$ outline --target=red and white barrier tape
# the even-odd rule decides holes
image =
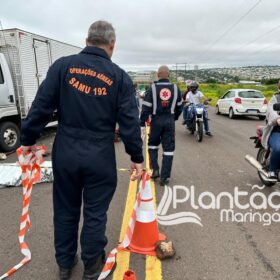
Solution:
[[[132,239],[133,234],[136,221],[136,213],[137,209],[140,205],[141,201],[141,195],[143,190],[145,189],[146,183],[150,178],[148,172],[145,172],[142,177],[142,183],[138,192],[132,213],[126,232],[125,236],[121,244],[116,248],[112,250],[109,254],[103,269],[98,279],[99,280],[107,279],[106,278],[111,272],[116,262],[116,254],[129,246]]]
[[[46,149],[44,146],[40,146],[30,152],[24,154],[22,148],[17,149],[18,163],[22,170],[22,175],[23,197],[23,207],[21,220],[20,225],[20,230],[18,235],[20,246],[21,252],[24,256],[23,260],[12,268],[6,273],[0,276],[0,280],[4,279],[11,275],[31,260],[31,252],[25,240],[26,229],[30,229],[31,222],[30,224],[29,211],[28,213],[31,198],[32,186],[41,179],[40,164],[44,163],[43,162],[43,155],[46,151]]]

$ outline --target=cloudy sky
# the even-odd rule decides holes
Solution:
[[[127,70],[134,70],[155,69],[160,64],[167,64],[171,66],[177,63],[187,63],[190,70],[195,64],[201,67],[217,67],[251,65],[280,65],[280,0],[102,0],[82,0],[78,1],[70,0],[30,0],[26,1],[18,0],[1,0],[0,19],[4,28],[10,28],[15,27],[83,47],[88,27],[93,21],[101,19],[108,20],[114,25],[117,35],[117,43],[113,61],[119,64]]]

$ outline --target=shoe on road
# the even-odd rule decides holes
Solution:
[[[103,268],[106,262],[105,257],[106,256],[102,255],[98,257],[97,257],[91,267],[85,268],[82,280],[96,280],[98,279]],[[111,275],[114,271],[116,267],[116,263],[115,263],[107,277]]]
[[[268,171],[268,178],[273,180],[277,180],[277,175],[274,171],[270,171],[269,173]]]
[[[164,186],[169,184],[169,179],[167,178],[161,178],[160,181],[160,186]]]
[[[205,133],[207,134],[205,135],[212,137],[214,135],[209,131]]]
[[[68,269],[62,268],[60,266],[59,271],[59,279],[62,280],[69,280],[71,276],[72,272],[72,271],[74,267],[78,262],[78,256],[76,255],[74,259],[74,262],[71,268]]]

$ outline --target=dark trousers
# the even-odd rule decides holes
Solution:
[[[270,169],[269,167],[270,171],[274,171],[275,172],[280,170],[280,132],[272,132],[269,139],[269,145],[271,148]]]
[[[185,122],[188,118],[188,106],[185,106],[183,109],[183,119]]]
[[[185,108],[184,106],[183,117],[185,121],[186,119],[187,123],[187,124],[191,121],[190,117],[191,113],[190,114],[189,110],[193,110],[192,107],[188,106],[186,106]],[[206,109],[203,112],[203,116],[204,128],[205,132],[209,132],[209,126],[208,117],[208,113]]]
[[[165,179],[170,178],[175,147],[175,123],[173,115],[163,115],[161,116],[157,116],[152,118],[151,124],[151,128],[148,145],[149,147],[149,153],[151,169],[159,169],[158,160],[158,153],[159,145],[162,144],[163,152],[163,156],[161,172],[161,178]]]
[[[53,195],[54,217],[54,231],[56,258],[58,265],[63,268],[71,268],[77,251],[78,237],[78,231],[82,201],[83,203],[83,224],[80,238],[81,248],[81,257],[86,268],[93,264],[95,258],[104,253],[104,248],[107,243],[107,239],[105,235],[107,217],[106,213],[116,188],[117,177],[116,176],[116,170],[115,153],[113,143],[113,139],[106,137],[103,139],[98,139],[88,136],[86,132],[82,138],[73,138],[58,131],[53,150],[53,168],[54,174]]]

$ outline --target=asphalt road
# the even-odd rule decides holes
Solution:
[[[233,280],[246,279],[254,280],[275,279],[280,279],[280,229],[279,224],[275,223],[265,227],[260,221],[250,222],[220,222],[220,209],[193,209],[189,201],[177,205],[177,209],[173,209],[172,204],[166,214],[187,211],[195,212],[201,219],[202,226],[192,223],[160,227],[175,244],[176,252],[176,258],[162,262],[162,279],[171,280],[220,280],[229,279]],[[254,155],[257,153],[248,137],[254,135],[256,126],[262,122],[253,118],[241,118],[233,121],[224,116],[216,116],[211,108],[210,113],[210,125],[214,138],[205,137],[202,143],[197,143],[194,136],[190,135],[178,121],[176,135],[176,149],[170,186],[181,185],[188,187],[194,186],[196,197],[207,191],[216,196],[222,192],[228,192],[233,193],[234,187],[238,186],[240,190],[252,192],[251,186],[260,182],[254,169],[243,159],[247,153]],[[31,203],[30,214],[32,226],[30,231],[27,235],[27,240],[32,252],[33,261],[9,279],[27,280],[34,279],[57,279],[57,269],[54,257],[52,215],[52,184],[41,184],[34,186]],[[22,256],[19,251],[17,235],[22,204],[21,199],[21,188],[0,189],[1,220],[0,235],[0,274],[21,260]],[[118,242],[129,182],[128,172],[119,172],[119,184],[108,214],[107,234],[109,239],[108,250],[114,248]],[[130,262],[130,267],[136,271],[138,280],[145,279],[145,257],[133,255]],[[118,167],[127,168],[129,164],[129,157],[125,155],[122,143],[117,143],[116,147]],[[50,130],[40,141],[50,147],[54,136],[54,131]],[[80,261],[74,271],[72,279],[81,279],[83,267]],[[165,190],[156,183],[156,195],[159,202]],[[278,188],[258,190],[267,196]],[[274,210],[270,208],[266,210],[255,210],[261,213],[267,212],[273,214]],[[15,162],[15,155],[10,155],[7,162]],[[243,197],[239,201],[244,204],[248,202],[248,198]],[[222,203],[222,208],[228,208],[226,198]],[[181,191],[177,195],[182,199],[185,193]],[[204,202],[209,204],[209,198],[205,198]],[[235,212],[244,212],[234,207]],[[273,202],[279,204],[279,198]]]

